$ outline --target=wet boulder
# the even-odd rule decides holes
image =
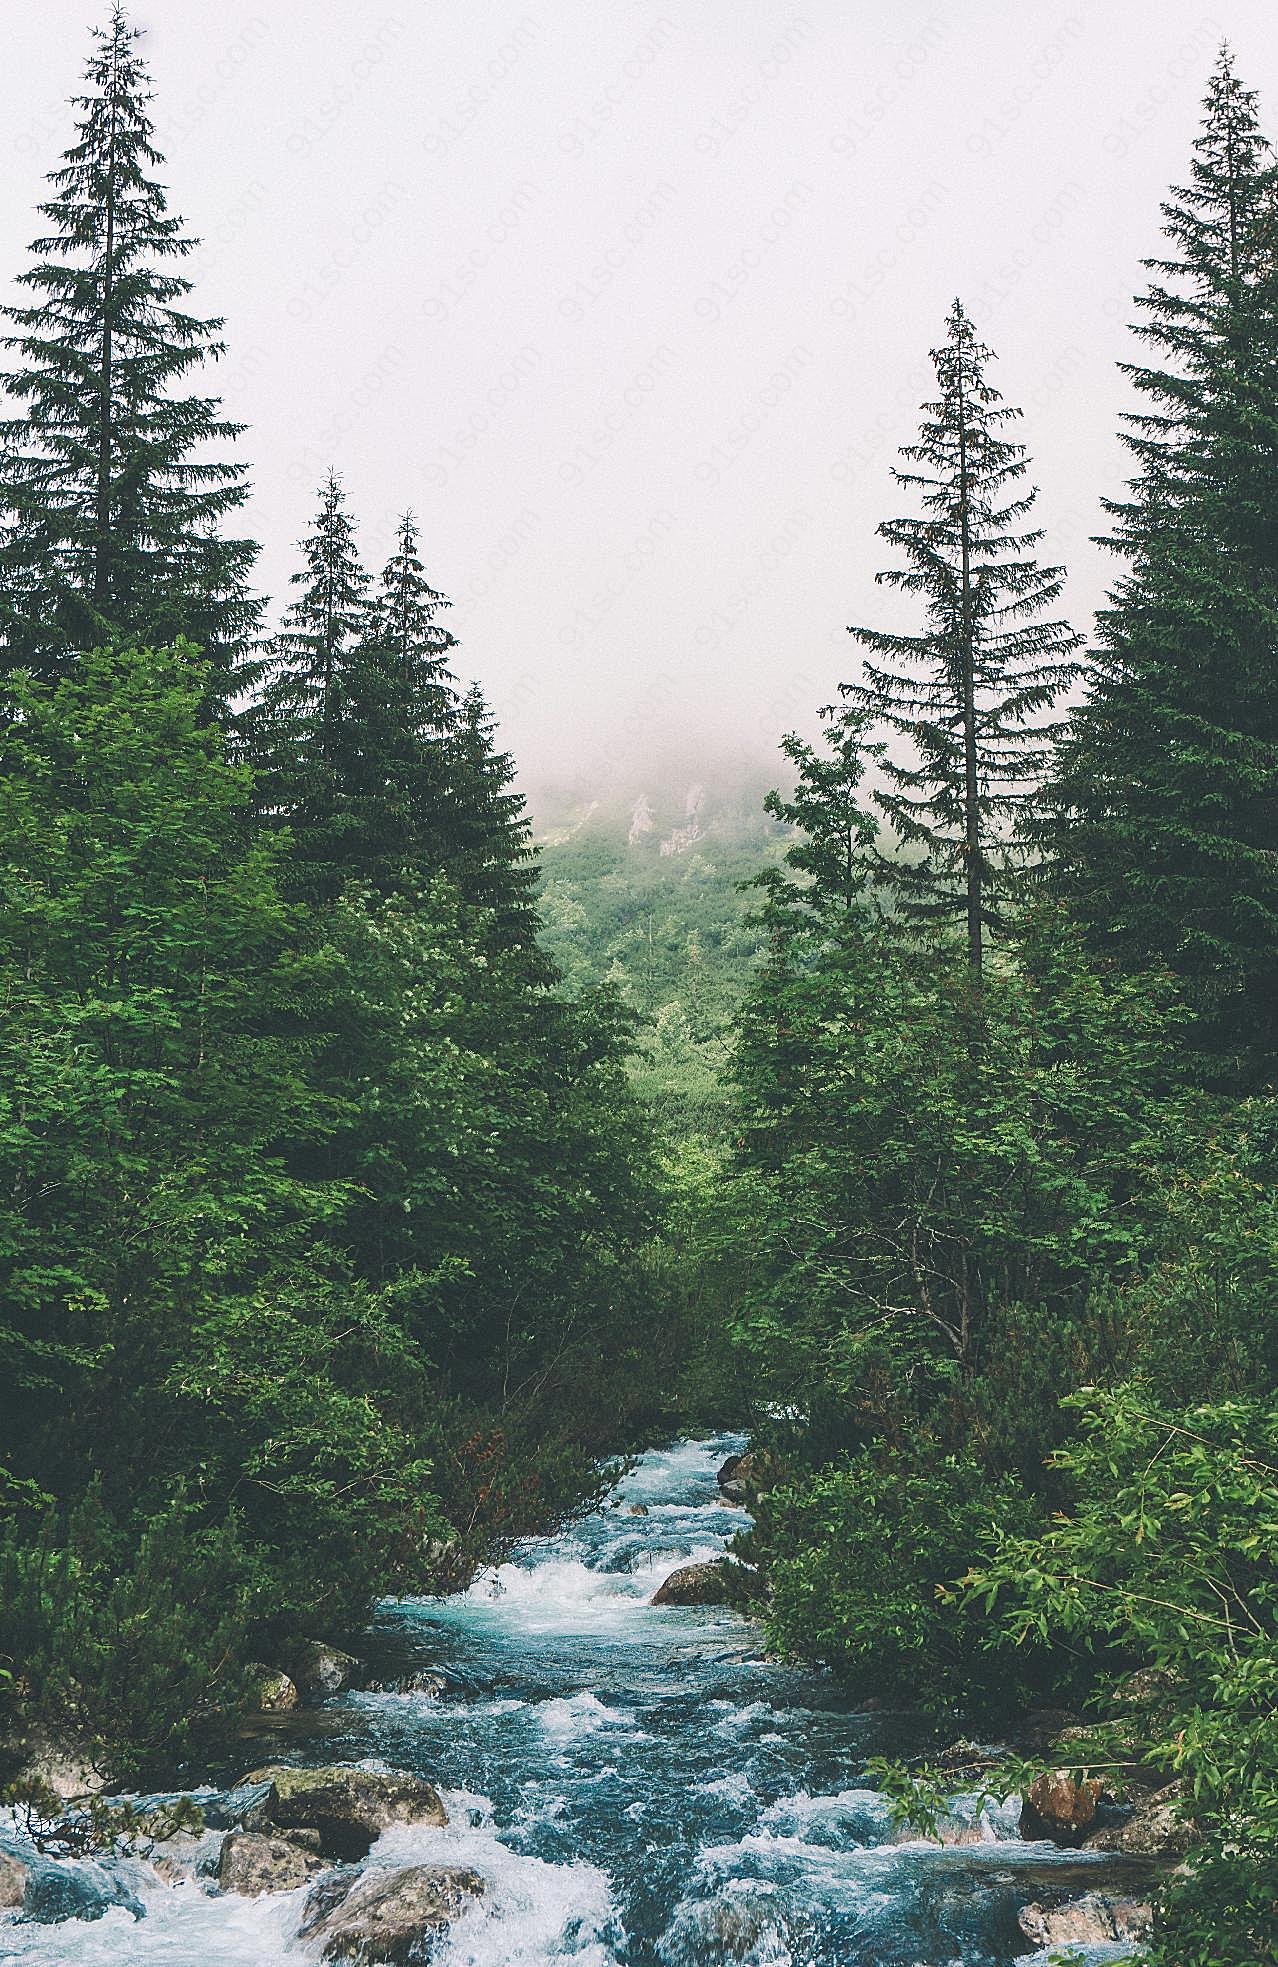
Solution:
[[[650,1600],[652,1605],[677,1607],[718,1605],[728,1602],[730,1595],[731,1566],[726,1559],[711,1562],[689,1564],[677,1569],[667,1577]]]
[[[366,1682],[366,1690],[373,1693],[410,1694],[422,1694],[436,1700],[442,1699],[448,1692],[451,1684],[449,1678],[445,1673],[431,1669],[418,1669],[387,1679],[373,1679]]]
[[[261,1664],[254,1664],[247,1669],[245,1680],[245,1697],[250,1712],[268,1714],[289,1712],[298,1705],[299,1691],[293,1680],[280,1669]]]
[[[322,1958],[371,1967],[376,1963],[404,1963],[421,1958],[424,1945],[485,1890],[483,1880],[472,1870],[455,1866],[421,1865],[392,1870],[374,1870],[322,1882],[309,1897],[297,1937],[320,1944]]]
[[[1138,1942],[1149,1933],[1153,1921],[1149,1903],[1129,1898],[1113,1898],[1098,1892],[1089,1893],[1050,1910],[1035,1902],[1023,1908],[1018,1917],[1023,1934],[1035,1948],[1058,1948]]]
[[[670,1958],[691,1962],[716,1963],[716,1967],[729,1967],[729,1963],[776,1958],[780,1937],[778,1930],[778,1907],[775,1900],[736,1893],[706,1901],[685,1903],[677,1913],[667,1943]]]
[[[151,1869],[162,1882],[175,1887],[208,1874],[215,1868],[218,1846],[215,1832],[201,1835],[181,1834],[152,1848],[146,1859]]]
[[[979,1821],[967,1821],[951,1815],[945,1815],[937,1818],[934,1826],[926,1830],[907,1823],[896,1825],[886,1839],[886,1843],[899,1846],[919,1843],[945,1848],[958,1848],[983,1845],[989,1841],[984,1829]]]
[[[1088,1848],[1168,1862],[1178,1861],[1186,1855],[1194,1840],[1194,1827],[1182,1812],[1183,1789],[1178,1783],[1140,1797],[1124,1822],[1108,1824],[1089,1833],[1086,1839]]]
[[[69,1920],[97,1920],[114,1908],[122,1908],[138,1920],[144,1916],[144,1906],[125,1882],[95,1861],[86,1859],[64,1860],[39,1859],[32,1861],[23,1903],[24,1917],[38,1924],[54,1924]]]
[[[757,1457],[752,1451],[747,1450],[728,1457],[718,1470],[717,1479],[721,1499],[737,1507],[743,1506],[747,1501],[750,1485],[757,1471]]]
[[[1034,1780],[1025,1796],[1020,1817],[1020,1835],[1028,1841],[1049,1840],[1064,1846],[1079,1846],[1094,1821],[1103,1785],[1095,1778],[1079,1780],[1067,1769],[1046,1771]]]
[[[351,1685],[360,1672],[361,1662],[341,1649],[321,1641],[309,1640],[301,1643],[291,1658],[292,1679],[299,1691],[311,1698],[320,1698],[334,1695]]]
[[[343,1765],[304,1769],[278,1764],[252,1771],[242,1779],[239,1788],[267,1786],[261,1800],[254,1805],[245,1827],[255,1830],[317,1830],[324,1854],[341,1860],[365,1857],[376,1837],[393,1824],[445,1825],[449,1819],[433,1785],[405,1771],[375,1771]]]
[[[223,1891],[252,1897],[294,1890],[326,1862],[317,1852],[306,1848],[299,1842],[258,1832],[236,1831],[227,1835],[221,1846],[216,1875]]]

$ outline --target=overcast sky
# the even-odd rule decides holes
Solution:
[[[829,698],[856,662],[845,624],[883,618],[876,523],[902,507],[888,469],[927,389],[927,354],[957,293],[999,358],[992,378],[1024,415],[1051,550],[1070,564],[1069,613],[1086,629],[1109,572],[1089,538],[1124,469],[1115,437],[1138,259],[1157,248],[1159,200],[1184,175],[1207,75],[1223,36],[1278,127],[1278,39],[1271,0],[860,0],[690,0],[600,6],[597,0],[219,0],[138,0],[172,202],[205,241],[192,265],[203,310],[226,315],[229,352],[217,375],[230,413],[246,422],[265,590],[281,593],[328,464],[342,470],[370,562],[384,557],[397,511],[417,511],[434,582],[453,596],[464,671],[485,685],[530,785],[579,773],[641,783],[644,760],[676,746],[757,756]],[[35,202],[71,131],[68,108],[98,10],[82,0],[1,0],[6,42],[1,78],[0,271],[6,283],[25,264]]]

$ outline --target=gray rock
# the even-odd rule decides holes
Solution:
[[[358,1967],[372,1967],[374,1963],[406,1963],[419,1957],[424,1942],[458,1915],[467,1902],[483,1894],[485,1884],[477,1874],[462,1867],[425,1865],[393,1870],[375,1870],[320,1884],[308,1900],[298,1937],[319,1942],[323,1959],[356,1962]]]
[[[734,1896],[685,1904],[678,1913],[668,1943],[672,1943],[669,1957],[690,1961],[716,1963],[716,1967],[728,1967],[728,1963],[764,1960],[778,1957],[775,1951],[778,1941],[778,1906],[765,1900]]]
[[[745,1505],[753,1488],[758,1486],[759,1458],[751,1449],[728,1457],[717,1472],[717,1479],[721,1499],[737,1508]]]
[[[441,1699],[449,1690],[450,1682],[444,1673],[435,1670],[421,1669],[390,1679],[372,1680],[365,1683],[367,1691],[375,1693],[425,1694],[434,1699]]]
[[[290,1840],[254,1832],[232,1832],[223,1840],[216,1875],[223,1890],[251,1897],[293,1890],[324,1865],[323,1858]]]
[[[1036,1903],[1026,1906],[1018,1916],[1022,1933],[1036,1947],[1088,1946],[1118,1942],[1138,1941],[1149,1933],[1152,1921],[1151,1908],[1147,1903],[1128,1898],[1113,1898],[1097,1892],[1089,1892],[1078,1899],[1051,1909]]]
[[[269,1780],[250,1784],[243,1782],[205,1799],[202,1805],[206,1823],[215,1829],[259,1828],[268,1823],[266,1812],[271,1786]]]
[[[66,1803],[101,1794],[111,1786],[111,1771],[100,1761],[98,1749],[91,1743],[53,1735],[41,1727],[28,1729],[20,1742],[14,1744],[23,1760],[13,1784],[16,1789],[34,1791]]]
[[[359,1672],[361,1663],[353,1656],[336,1647],[323,1642],[311,1640],[302,1642],[292,1659],[292,1677],[298,1689],[311,1697],[322,1697],[334,1695],[350,1685]]]
[[[165,1884],[178,1885],[215,1872],[219,1849],[216,1832],[198,1834],[181,1833],[152,1848],[145,1858],[154,1872]]]
[[[144,1906],[123,1881],[92,1860],[43,1860],[33,1863],[23,1908],[24,1916],[35,1923],[52,1924],[72,1919],[97,1920],[114,1907],[122,1907],[138,1920],[144,1916]]]
[[[718,1560],[713,1562],[687,1565],[675,1570],[655,1592],[650,1602],[655,1606],[699,1606],[723,1604],[728,1601],[731,1570],[726,1560]]]
[[[275,1764],[250,1772],[238,1787],[268,1786],[246,1823],[250,1829],[316,1830],[325,1854],[341,1860],[365,1857],[375,1837],[392,1824],[444,1825],[449,1820],[434,1786],[405,1771],[373,1771],[343,1765],[314,1768],[299,1768]]]
[[[1090,1833],[1086,1839],[1088,1848],[1166,1861],[1175,1861],[1185,1857],[1194,1840],[1194,1827],[1181,1812],[1183,1791],[1178,1783],[1139,1798],[1129,1818],[1119,1824],[1111,1824]]]
[[[15,1853],[0,1849],[0,1909],[15,1909],[23,1906],[32,1870],[27,1862]]]
[[[895,1827],[886,1841],[894,1845],[905,1845],[919,1842],[945,1848],[958,1848],[984,1845],[988,1840],[980,1824],[966,1822],[951,1816],[938,1817],[934,1830],[927,1831],[905,1824]]]
[[[298,1705],[299,1691],[293,1680],[280,1669],[264,1665],[252,1665],[246,1671],[245,1693],[250,1711],[265,1714],[289,1712]]]

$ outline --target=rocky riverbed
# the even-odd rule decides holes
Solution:
[[[1128,1957],[1141,1930],[1149,1867],[1129,1850],[1077,1848],[1021,1835],[1019,1805],[980,1811],[960,1776],[938,1838],[903,1834],[864,1774],[867,1757],[920,1747],[926,1731],[911,1717],[853,1708],[824,1675],[784,1668],[762,1656],[758,1630],[727,1605],[693,1602],[722,1595],[713,1569],[661,1594],[672,1574],[716,1565],[745,1517],[732,1487],[725,1502],[716,1473],[741,1442],[725,1437],[645,1454],[605,1508],[554,1538],[539,1540],[450,1600],[402,1600],[383,1606],[360,1670],[363,1687],[312,1685],[310,1707],[287,1699],[259,1719],[252,1747],[183,1802],[143,1798],[123,1816],[109,1849],[91,1858],[40,1854],[15,1821],[0,1836],[0,1961],[69,1967],[297,1967],[308,1961],[430,1960],[440,1967],[727,1967],[1009,1967],[1079,1943],[1092,1961]]]

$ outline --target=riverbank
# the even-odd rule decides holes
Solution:
[[[758,1628],[730,1607],[659,1608],[650,1599],[679,1565],[716,1561],[749,1519],[720,1498],[716,1471],[741,1441],[722,1437],[645,1453],[601,1510],[533,1544],[453,1598],[385,1602],[367,1638],[367,1672],[381,1684],[334,1694],[317,1706],[271,1717],[195,1798],[206,1819],[175,1882],[165,1880],[165,1850],[59,1862],[61,1871],[107,1879],[124,1897],[61,1924],[4,1916],[0,1959],[49,1967],[294,1967],[329,1943],[318,1931],[296,1938],[317,1885],[367,1879],[361,1894],[422,1866],[472,1873],[483,1890],[462,1895],[433,1956],[446,1967],[540,1967],[568,1956],[584,1967],[716,1967],[725,1961],[796,1961],[829,1967],[863,1959],[900,1967],[924,1961],[1007,1967],[1031,1948],[1020,1920],[1036,1905],[1049,1915],[1090,1888],[1110,1900],[1134,1897],[1148,1869],[1127,1858],[1021,1838],[1014,1808],[976,1810],[970,1788],[956,1784],[949,1842],[902,1833],[865,1770],[873,1757],[924,1752],[934,1732],[915,1717],[849,1701],[828,1674],[769,1661]],[[253,1897],[218,1885],[222,1849],[263,1798],[241,1788],[241,1818],[233,1819],[237,1779],[276,1763],[292,1769],[398,1770],[437,1791],[449,1822],[388,1821],[362,1857],[326,1861],[285,1890]],[[311,1827],[270,1823],[271,1805],[248,1833],[289,1838]]]

